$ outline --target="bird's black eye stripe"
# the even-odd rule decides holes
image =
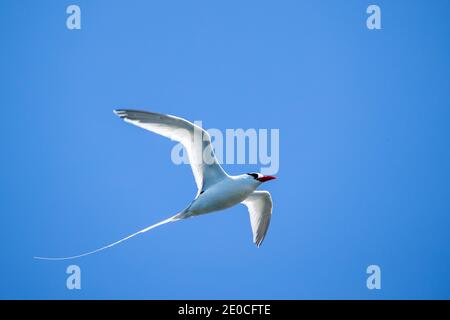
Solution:
[[[256,173],[246,173],[251,176],[255,179],[259,178],[258,177],[258,174]]]

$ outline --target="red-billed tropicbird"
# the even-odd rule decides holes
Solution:
[[[260,173],[249,173],[236,176],[229,176],[219,164],[212,149],[210,135],[200,127],[184,119],[174,116],[135,110],[114,110],[114,113],[127,122],[181,143],[187,152],[188,157],[198,189],[196,197],[184,210],[169,218],[130,235],[111,244],[89,252],[75,256],[50,258],[44,257],[35,257],[36,259],[53,260],[64,260],[78,258],[96,253],[116,245],[135,236],[146,232],[163,224],[225,209],[241,203],[247,206],[249,213],[254,242],[258,247],[262,244],[268,229],[272,213],[272,200],[269,191],[255,191],[262,183],[277,178],[273,176],[264,175]]]

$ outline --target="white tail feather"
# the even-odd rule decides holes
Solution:
[[[139,234],[144,233],[150,230],[167,223],[176,221],[180,219],[181,219],[180,214],[178,214],[174,216],[155,224],[145,228],[128,236],[108,245],[105,246],[92,251],[77,255],[73,256],[65,257],[41,257],[35,256],[34,259],[45,260],[50,260],[54,261],[63,260],[67,260],[79,258],[94,254],[104,250],[110,248],[135,236]]]

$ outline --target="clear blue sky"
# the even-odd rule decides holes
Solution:
[[[1,189],[0,196],[1,224],[0,298],[272,298],[302,299],[307,298],[450,298],[450,97],[450,2],[444,1],[65,1],[0,1],[0,25]],[[116,107],[146,109],[203,121],[205,128],[280,128],[280,178],[266,185],[274,200],[273,220],[267,238],[259,250],[252,243],[247,209],[241,205],[220,213],[167,225],[98,255],[75,261],[82,269],[82,291],[70,291],[65,288],[67,262],[33,261],[32,255],[69,255],[91,250],[165,218],[185,207],[196,193],[189,166],[175,166],[170,160],[171,141],[123,123],[111,111]],[[369,31],[366,27],[366,7],[373,2],[382,7],[382,31]],[[382,290],[372,292],[366,288],[366,266],[377,263],[382,269]],[[77,3],[82,9],[82,31],[66,30],[66,6]],[[259,165],[225,165],[231,175],[260,169]]]

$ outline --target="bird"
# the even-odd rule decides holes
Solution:
[[[119,240],[95,250],[74,256],[62,257],[33,257],[42,260],[66,260],[79,258],[94,254],[114,246],[131,238],[165,224],[183,220],[193,217],[227,209],[241,203],[247,207],[249,213],[254,245],[260,247],[267,233],[271,219],[273,204],[271,194],[267,191],[256,190],[260,185],[277,177],[256,172],[234,175],[227,174],[219,163],[214,153],[210,136],[204,129],[185,119],[176,116],[146,111],[126,109],[115,109],[114,113],[128,123],[173,140],[182,144],[186,151],[198,190],[196,196],[185,209],[167,219],[152,225]]]

